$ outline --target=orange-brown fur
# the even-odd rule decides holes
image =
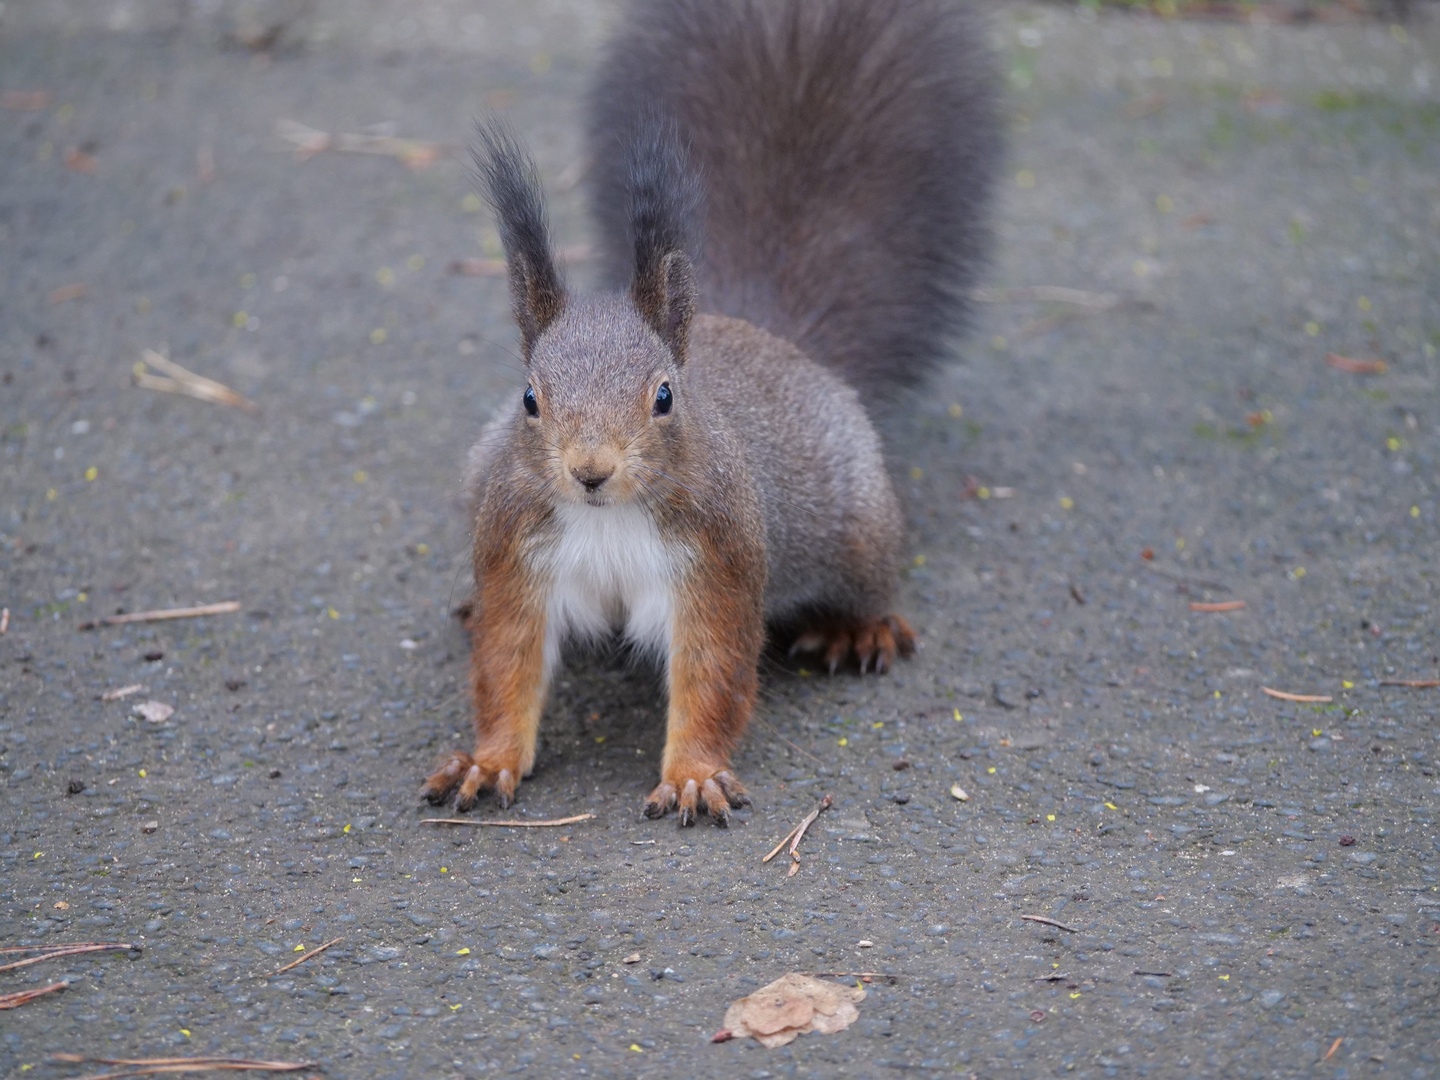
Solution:
[[[471,684],[476,745],[470,754],[456,753],[427,781],[425,792],[433,798],[442,798],[455,790],[457,810],[469,810],[480,791],[493,789],[501,806],[509,806],[520,779],[529,774],[534,765],[538,728],[546,690],[542,682],[544,619],[543,605],[519,550],[531,521],[511,521],[508,530],[485,529],[492,542],[475,546],[475,573],[478,601],[466,621],[471,640]]]
[[[655,818],[678,806],[683,825],[695,820],[697,804],[719,822],[727,817],[730,806],[749,802],[745,790],[729,772],[729,757],[745,730],[754,706],[758,681],[757,666],[763,639],[763,586],[764,574],[763,553],[743,538],[724,534],[722,520],[700,537],[697,565],[704,569],[681,589],[670,656],[667,734],[661,769],[661,782],[646,801],[646,814]]]

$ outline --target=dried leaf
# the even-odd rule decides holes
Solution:
[[[789,973],[764,988],[731,1004],[724,1017],[724,1028],[734,1037],[753,1037],[763,1045],[772,1048],[787,1044],[804,1032],[836,1033],[847,1027],[859,1017],[856,1005],[866,997],[864,988],[843,986],[796,973]]]

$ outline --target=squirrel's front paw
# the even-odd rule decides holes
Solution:
[[[691,767],[680,766],[666,769],[662,782],[651,792],[643,811],[648,818],[659,818],[678,807],[681,827],[694,825],[699,812],[708,812],[717,827],[728,827],[731,809],[752,805],[749,795],[735,776],[727,769],[713,771],[703,766]]]
[[[808,628],[795,640],[790,650],[791,656],[804,652],[823,652],[826,665],[832,675],[853,656],[858,663],[862,676],[870,666],[878,675],[888,671],[897,656],[909,656],[916,651],[916,634],[905,619],[897,614],[874,619],[827,619]]]
[[[522,775],[518,754],[511,761],[477,751],[474,755],[457,751],[452,753],[444,765],[428,778],[422,790],[423,797],[434,804],[443,804],[454,792],[456,809],[464,813],[473,807],[481,791],[493,789],[499,806],[504,810],[513,803],[516,788]]]

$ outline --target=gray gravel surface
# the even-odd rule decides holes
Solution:
[[[824,677],[769,659],[761,714],[735,764],[757,802],[728,833],[640,817],[662,746],[662,702],[653,676],[596,658],[568,670],[549,709],[540,764],[511,815],[598,817],[559,830],[437,829],[416,794],[427,769],[466,737],[465,642],[448,613],[469,589],[461,468],[468,441],[521,383],[501,278],[451,274],[454,260],[494,257],[497,241],[454,158],[411,169],[386,156],[329,153],[297,161],[274,123],[463,143],[474,115],[502,106],[540,157],[564,246],[586,243],[578,107],[609,7],[464,3],[6,4],[0,32],[0,587],[0,932],[4,945],[118,938],[144,951],[52,961],[0,975],[0,993],[67,979],[70,987],[0,1018],[0,1075],[61,1076],[53,1051],[125,1057],[218,1053],[318,1061],[329,1076],[821,1076],[856,1075],[1293,1076],[1435,1077],[1440,1022],[1437,690],[1386,684],[1440,677],[1436,576],[1440,394],[1440,28],[1427,4],[1410,24],[1298,28],[1077,16],[1062,8],[1005,7],[994,15],[1013,129],[991,290],[1063,285],[1119,298],[1105,311],[993,292],[954,367],[885,422],[913,537],[902,598],[925,648],[888,678]],[[852,1029],[766,1051],[750,1041],[708,1046],[729,1002],[790,970],[880,971]],[[146,347],[232,386],[260,405],[260,416],[131,386]],[[97,615],[233,599],[239,614],[81,632]],[[836,804],[811,830],[797,876],[758,858],[827,792]],[[235,43],[257,19],[280,23],[268,54]],[[1326,353],[1387,363],[1383,375],[1329,368]],[[263,974],[338,936],[329,952],[274,979]],[[1264,697],[1261,686],[1333,699],[1299,704]],[[133,712],[152,699],[175,707],[160,724]],[[1243,610],[1195,613],[1189,603],[1235,600]],[[102,692],[138,682],[145,691],[107,703]]]

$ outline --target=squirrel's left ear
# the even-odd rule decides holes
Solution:
[[[535,342],[562,311],[567,296],[555,265],[536,166],[501,122],[493,121],[478,126],[478,143],[473,154],[483,188],[496,215],[506,256],[513,310],[521,331],[522,352],[527,364]]]
[[[643,115],[631,137],[628,174],[629,220],[634,241],[635,267],[630,295],[640,314],[671,350],[677,363],[685,362],[690,322],[697,302],[696,274],[688,251],[692,245],[700,201],[700,185],[691,171],[675,120],[654,111]]]
[[[640,314],[670,349],[677,363],[684,364],[688,345],[688,333],[696,302],[696,287],[693,266],[685,252],[672,251],[642,273],[638,271],[631,290],[632,298]]]

